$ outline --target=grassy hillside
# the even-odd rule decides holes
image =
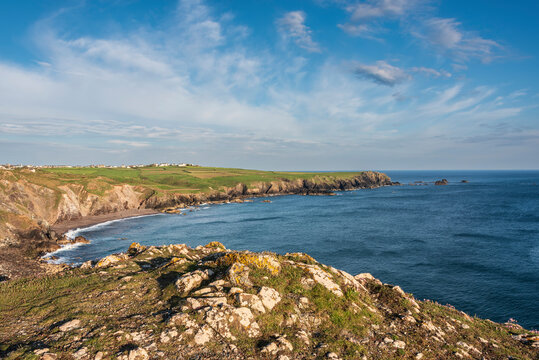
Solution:
[[[451,307],[418,300],[398,287],[382,283],[368,274],[352,275],[319,263],[309,255],[298,253],[282,255],[228,251],[218,242],[192,249],[184,245],[153,247],[132,246],[128,254],[112,255],[97,263],[46,278],[17,280],[0,284],[0,356],[9,359],[37,359],[47,353],[47,359],[92,359],[96,358],[141,359],[159,358],[176,359],[446,359],[538,359],[538,336],[513,324],[500,324],[472,317]]]
[[[120,168],[58,168],[37,170],[32,177],[32,181],[53,184],[72,183],[83,184],[92,192],[106,189],[107,185],[127,184],[137,186],[142,186],[159,191],[186,193],[207,192],[211,190],[217,190],[223,187],[232,187],[239,183],[243,183],[249,185],[256,182],[269,182],[284,179],[292,180],[299,179],[308,179],[316,181],[317,178],[333,178],[346,179],[361,174],[357,172],[314,173],[298,172],[281,172],[209,167],[193,167],[149,167],[128,169]],[[101,188],[96,188],[96,183],[100,184]],[[28,172],[24,176],[29,177]]]

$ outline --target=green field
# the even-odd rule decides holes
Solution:
[[[176,193],[187,193],[208,192],[212,190],[219,190],[225,187],[232,187],[240,183],[250,186],[254,183],[284,180],[309,179],[315,182],[324,179],[347,179],[359,175],[361,172],[336,172],[332,173],[300,172],[283,172],[250,170],[230,168],[204,167],[193,166],[185,167],[169,166],[171,167],[112,168],[92,168],[88,167],[70,168],[56,168],[38,169],[33,173],[26,169],[15,170],[10,172],[15,178],[23,178],[32,183],[48,187],[53,189],[64,184],[80,184],[89,192],[99,194],[114,185],[127,184],[155,190],[159,193],[171,192]]]

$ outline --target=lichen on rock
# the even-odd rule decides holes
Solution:
[[[140,256],[114,255],[101,260],[102,266],[69,272],[48,278],[45,285],[28,282],[8,284],[9,301],[21,305],[17,307],[0,306],[0,343],[0,356],[9,359],[29,358],[132,359],[176,358],[195,359],[341,359],[467,359],[538,358],[538,335],[512,323],[500,324],[471,317],[453,308],[428,301],[419,301],[399,287],[383,283],[369,274],[351,275],[343,271],[317,263],[305,256],[225,251],[219,246],[201,246],[194,249],[186,245],[149,246]],[[64,304],[61,313],[49,306],[58,303]],[[18,310],[32,305],[29,313]]]
[[[263,254],[247,252],[232,252],[222,255],[217,261],[218,266],[230,266],[235,263],[239,263],[254,268],[265,269],[269,271],[274,275],[276,275],[281,271],[281,266],[277,258],[273,255],[267,254]]]

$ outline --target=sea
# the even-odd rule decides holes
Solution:
[[[148,245],[184,243],[194,247],[218,240],[230,249],[258,251],[266,250],[283,254],[290,252],[306,252],[321,262],[354,274],[369,272],[384,282],[398,285],[419,299],[428,299],[453,306],[470,314],[502,323],[512,318],[527,329],[539,329],[539,204],[539,171],[382,171],[403,185],[341,192],[334,196],[302,196],[296,195],[271,197],[271,203],[263,202],[264,198],[254,198],[252,202],[204,205],[184,210],[185,215],[161,214],[113,221],[70,232],[70,236],[83,235],[92,243],[65,247],[53,254],[59,262],[76,264],[126,250],[133,241]],[[435,186],[433,181],[446,178],[449,185]]]

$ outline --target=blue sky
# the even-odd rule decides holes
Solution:
[[[287,170],[394,169],[539,169],[539,94],[538,2],[401,0],[206,1],[200,0],[160,1],[138,0],[54,1],[10,0],[0,2],[0,163],[76,164],[109,163],[190,162],[208,165]]]

